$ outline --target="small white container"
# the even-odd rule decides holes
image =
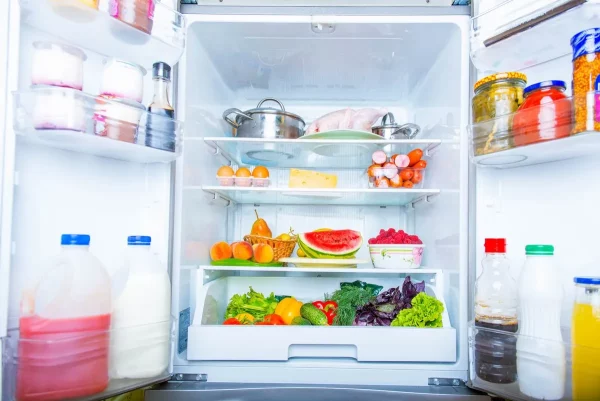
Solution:
[[[79,90],[83,89],[83,63],[87,58],[84,52],[75,47],[60,44],[51,42],[33,42],[34,49],[32,62],[31,85],[47,85],[71,88]]]
[[[100,95],[106,95],[112,97],[126,99],[141,103],[143,98],[143,79],[146,74],[146,70],[140,66],[135,64],[113,58],[104,60],[104,68]]]
[[[100,95],[97,99],[96,110],[94,116],[96,123],[96,134],[100,136],[105,136],[109,138],[131,143],[135,143],[141,116],[145,111],[145,107],[140,103],[124,99],[112,99]]]
[[[248,187],[252,186],[252,177],[235,177],[235,185],[241,187]]]
[[[226,177],[221,177],[217,175],[216,177],[221,187],[222,186],[234,186],[235,178],[234,176]]]
[[[369,245],[369,250],[372,262],[375,268],[388,269],[416,269],[421,266],[422,258],[424,251],[425,245],[419,244],[406,244],[396,245],[398,244],[382,245],[377,244],[373,245]]]
[[[253,177],[252,181],[252,185],[255,187],[269,187],[270,183],[270,179],[268,178],[257,178]]]
[[[86,132],[86,110],[84,98],[78,90],[67,88],[62,89],[49,87],[44,88],[40,87],[36,94],[35,103],[32,113],[33,126],[37,130],[66,130]]]

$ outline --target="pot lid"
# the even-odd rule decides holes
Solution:
[[[285,108],[281,102],[276,99],[272,98],[265,98],[259,102],[256,108],[245,111],[244,113],[250,115],[259,113],[266,114],[284,115],[293,118],[300,120],[304,124],[304,120],[298,115],[285,111]],[[271,101],[276,103],[281,108],[279,109],[271,107],[261,107],[266,101]]]
[[[381,121],[381,125],[371,127],[373,128],[371,129],[393,128],[399,128],[400,124],[396,123],[393,113],[390,112],[383,116],[382,120]],[[389,122],[387,121],[389,118]]]

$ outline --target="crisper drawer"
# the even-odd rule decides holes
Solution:
[[[344,327],[326,326],[221,326],[229,299],[235,294],[245,294],[250,287],[267,295],[274,291],[276,295],[292,294],[299,300],[306,302],[322,299],[325,293],[331,293],[339,288],[340,282],[353,280],[337,277],[241,277],[221,277],[201,287],[197,295],[197,307],[193,323],[188,330],[188,349],[187,356],[189,360],[232,361],[285,361],[295,358],[347,358],[362,362],[456,362],[456,330],[451,327],[447,310],[443,315],[443,328],[366,327],[352,326]],[[403,285],[404,277],[393,276],[386,278],[368,279],[369,283],[381,285],[386,289]],[[435,296],[445,304],[442,292],[438,287],[427,284],[426,293]]]

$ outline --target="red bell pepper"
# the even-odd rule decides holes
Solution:
[[[317,301],[313,302],[313,305],[324,312],[327,318],[329,326],[333,324],[333,321],[337,313],[338,304],[334,301],[330,300],[331,301]]]

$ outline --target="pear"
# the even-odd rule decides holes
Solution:
[[[272,238],[272,233],[268,225],[265,220],[259,217],[257,212],[255,209],[256,218],[257,218],[255,222],[253,224],[251,230],[251,235],[261,236],[265,237]]]

